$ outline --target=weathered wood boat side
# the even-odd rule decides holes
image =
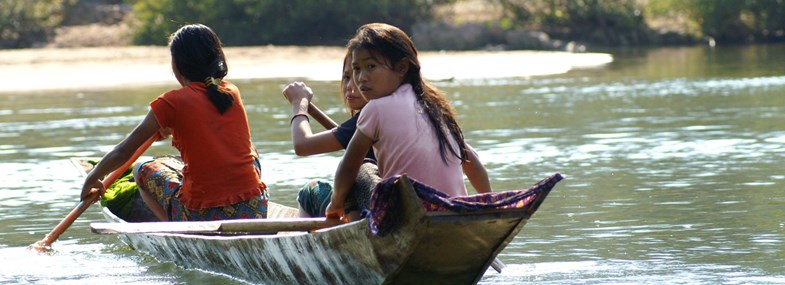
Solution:
[[[355,222],[317,233],[295,233],[271,235],[249,235],[233,236],[178,234],[133,234],[123,235],[123,239],[135,249],[149,253],[163,261],[171,261],[180,266],[225,274],[248,281],[269,284],[353,284],[382,284],[388,272],[384,272],[380,263],[373,257],[374,247],[366,240],[367,223]]]
[[[403,216],[392,232],[382,237],[372,235],[367,219],[311,232],[287,232],[265,235],[215,233],[211,234],[155,233],[121,234],[121,239],[135,249],[149,253],[161,261],[169,261],[183,267],[224,274],[254,283],[275,284],[476,284],[496,257],[518,233],[546,197],[551,188],[538,194],[533,203],[523,209],[483,210],[468,213],[446,212],[425,212],[409,180],[403,175],[398,183]],[[297,217],[297,209],[270,202],[268,209],[268,219]],[[103,214],[111,223],[127,223],[107,208],[102,208]]]
[[[422,238],[415,248],[408,261],[403,264],[399,274],[388,278],[388,284],[477,284],[496,257],[512,240],[522,229],[528,220],[539,207],[549,193],[549,189],[538,194],[529,207],[521,209],[490,210],[467,213],[443,212],[430,212],[426,214],[426,229]]]
[[[135,249],[150,253],[163,261],[171,261],[186,268],[193,268],[225,274],[248,281],[270,284],[384,284],[388,277],[396,273],[421,237],[424,211],[414,200],[406,206],[404,221],[398,230],[385,237],[371,236],[366,219],[311,233],[281,233],[274,235],[235,235],[229,236],[215,235],[173,234],[154,233],[121,235],[123,240]],[[276,204],[271,207],[271,218],[290,216],[295,209]],[[103,212],[109,222],[125,222],[104,207]]]

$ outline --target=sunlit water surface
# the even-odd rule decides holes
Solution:
[[[614,62],[604,67],[545,77],[500,79],[477,79],[438,83],[455,105],[468,142],[476,148],[489,171],[495,190],[524,188],[556,171],[567,175],[517,237],[498,257],[508,266],[500,275],[490,269],[480,282],[484,284],[766,284],[785,283],[785,124],[785,45],[741,47],[652,49],[614,52]],[[34,254],[25,248],[42,237],[77,204],[81,178],[68,159],[77,156],[99,156],[108,151],[130,131],[146,112],[148,102],[167,88],[153,87],[125,90],[0,95],[0,284],[236,284],[242,281],[215,274],[180,268],[134,251],[114,237],[90,234],[89,223],[103,220],[97,207],[90,208],[54,245],[56,252],[49,255]],[[311,178],[332,179],[340,153],[298,159],[292,151],[289,129],[290,108],[279,93],[288,80],[237,82],[243,92],[255,144],[263,155],[263,174],[276,202],[294,206],[296,189]],[[346,119],[334,82],[311,82],[317,94],[315,103],[338,120]],[[153,145],[147,155],[175,153],[167,141]]]

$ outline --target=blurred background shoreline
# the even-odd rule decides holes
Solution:
[[[0,75],[8,83],[0,93],[35,92],[60,89],[97,89],[129,86],[173,84],[166,45],[167,36],[183,24],[200,22],[212,27],[219,35],[226,46],[232,80],[283,78],[309,80],[336,80],[344,52],[343,45],[359,25],[370,22],[386,22],[400,27],[409,33],[420,51],[426,77],[432,80],[450,80],[464,78],[502,78],[560,74],[578,68],[597,67],[613,62],[612,54],[620,50],[702,45],[707,46],[780,42],[785,40],[785,8],[774,1],[638,0],[475,0],[333,1],[328,5],[315,1],[253,1],[233,0],[213,2],[162,0],[44,0],[40,1],[9,0],[0,2]]]
[[[293,45],[322,46],[342,46],[359,25],[370,22],[386,22],[400,27],[410,34],[420,50],[555,50],[579,52],[615,47],[666,46],[766,43],[785,42],[785,9],[779,1],[647,0],[430,0],[330,1],[329,5],[316,1],[256,1],[234,0],[221,1],[131,0],[5,0],[0,3],[0,49],[15,48],[122,46],[137,45],[165,45],[167,36],[178,27],[190,23],[203,23],[215,29],[227,46]]]
[[[168,48],[160,46],[130,46],[124,47],[57,48],[8,50],[0,50],[0,78],[9,83],[0,91],[0,95],[59,90],[91,90],[166,85],[175,86],[176,82],[172,74]],[[604,53],[576,53],[549,51],[463,51],[441,52],[427,51],[420,55],[424,73],[428,79],[441,81],[458,79],[526,77],[559,74],[578,68],[593,68],[612,62],[612,56]],[[258,46],[254,47],[225,47],[229,70],[228,80],[285,79],[332,81],[339,80],[345,51],[344,47],[319,46]]]

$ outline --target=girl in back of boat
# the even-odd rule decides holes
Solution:
[[[266,217],[268,200],[267,186],[260,179],[261,170],[257,151],[252,143],[247,117],[238,88],[224,79],[229,71],[219,37],[208,27],[200,24],[184,26],[170,36],[169,45],[172,58],[172,70],[181,88],[165,92],[150,103],[151,110],[132,132],[111,151],[104,156],[96,167],[86,177],[81,196],[83,200],[90,197],[92,189],[97,189],[102,196],[105,191],[99,180],[126,161],[145,140],[158,132],[163,136],[172,134],[172,145],[179,151],[182,161],[169,157],[159,158],[138,164],[133,167],[140,194],[150,209],[160,220],[179,221],[191,221]]]
[[[358,90],[369,101],[358,118],[357,129],[336,172],[334,191],[326,211],[327,217],[344,217],[344,203],[366,152],[372,148],[376,156],[380,173],[383,178],[403,174],[454,197],[467,195],[463,177],[465,172],[477,192],[489,192],[491,188],[485,169],[480,162],[475,151],[465,143],[453,109],[441,92],[422,77],[416,48],[409,37],[399,28],[387,24],[373,23],[361,26],[347,45],[352,54],[353,79]]]
[[[352,117],[339,125],[321,122],[327,130],[314,134],[311,130],[308,107],[313,97],[313,93],[310,87],[301,82],[294,82],[286,86],[283,91],[284,96],[292,106],[291,129],[295,153],[300,156],[304,156],[327,153],[346,149],[356,130],[357,118],[368,101],[357,91],[352,80],[351,51],[347,51],[343,63],[340,91],[344,104]],[[367,152],[356,182],[353,186],[344,209],[346,213],[351,213],[358,218],[360,211],[368,208],[371,192],[376,183],[380,180],[373,150]],[[299,192],[297,198],[300,210],[300,216],[305,217],[324,216],[326,207],[332,194],[332,185],[324,181],[315,180],[306,184]]]

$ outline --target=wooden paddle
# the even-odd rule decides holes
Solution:
[[[320,229],[327,228],[342,224],[342,221],[337,219],[315,218],[281,218],[277,219],[246,219],[211,221],[171,222],[111,223],[91,223],[91,228],[94,233],[101,234],[146,234],[159,233],[182,234],[214,234],[218,235],[227,234],[275,234],[279,232],[312,231]]]
[[[80,201],[75,208],[46,235],[42,240],[30,245],[29,248],[40,252],[51,250],[51,245],[82,213],[94,203],[98,201],[101,198],[95,190],[90,198]],[[103,186],[107,188],[127,170],[149,147],[149,146],[159,138],[159,134],[156,133],[141,145],[133,155],[120,167],[109,174],[102,182]]]
[[[329,130],[334,128],[339,125],[334,121],[327,115],[318,108],[311,102],[309,102],[308,111],[309,115],[310,115],[325,128]]]
[[[491,264],[491,267],[498,273],[502,273],[502,268],[503,270],[506,266],[504,263],[497,258],[494,258],[494,259]]]

